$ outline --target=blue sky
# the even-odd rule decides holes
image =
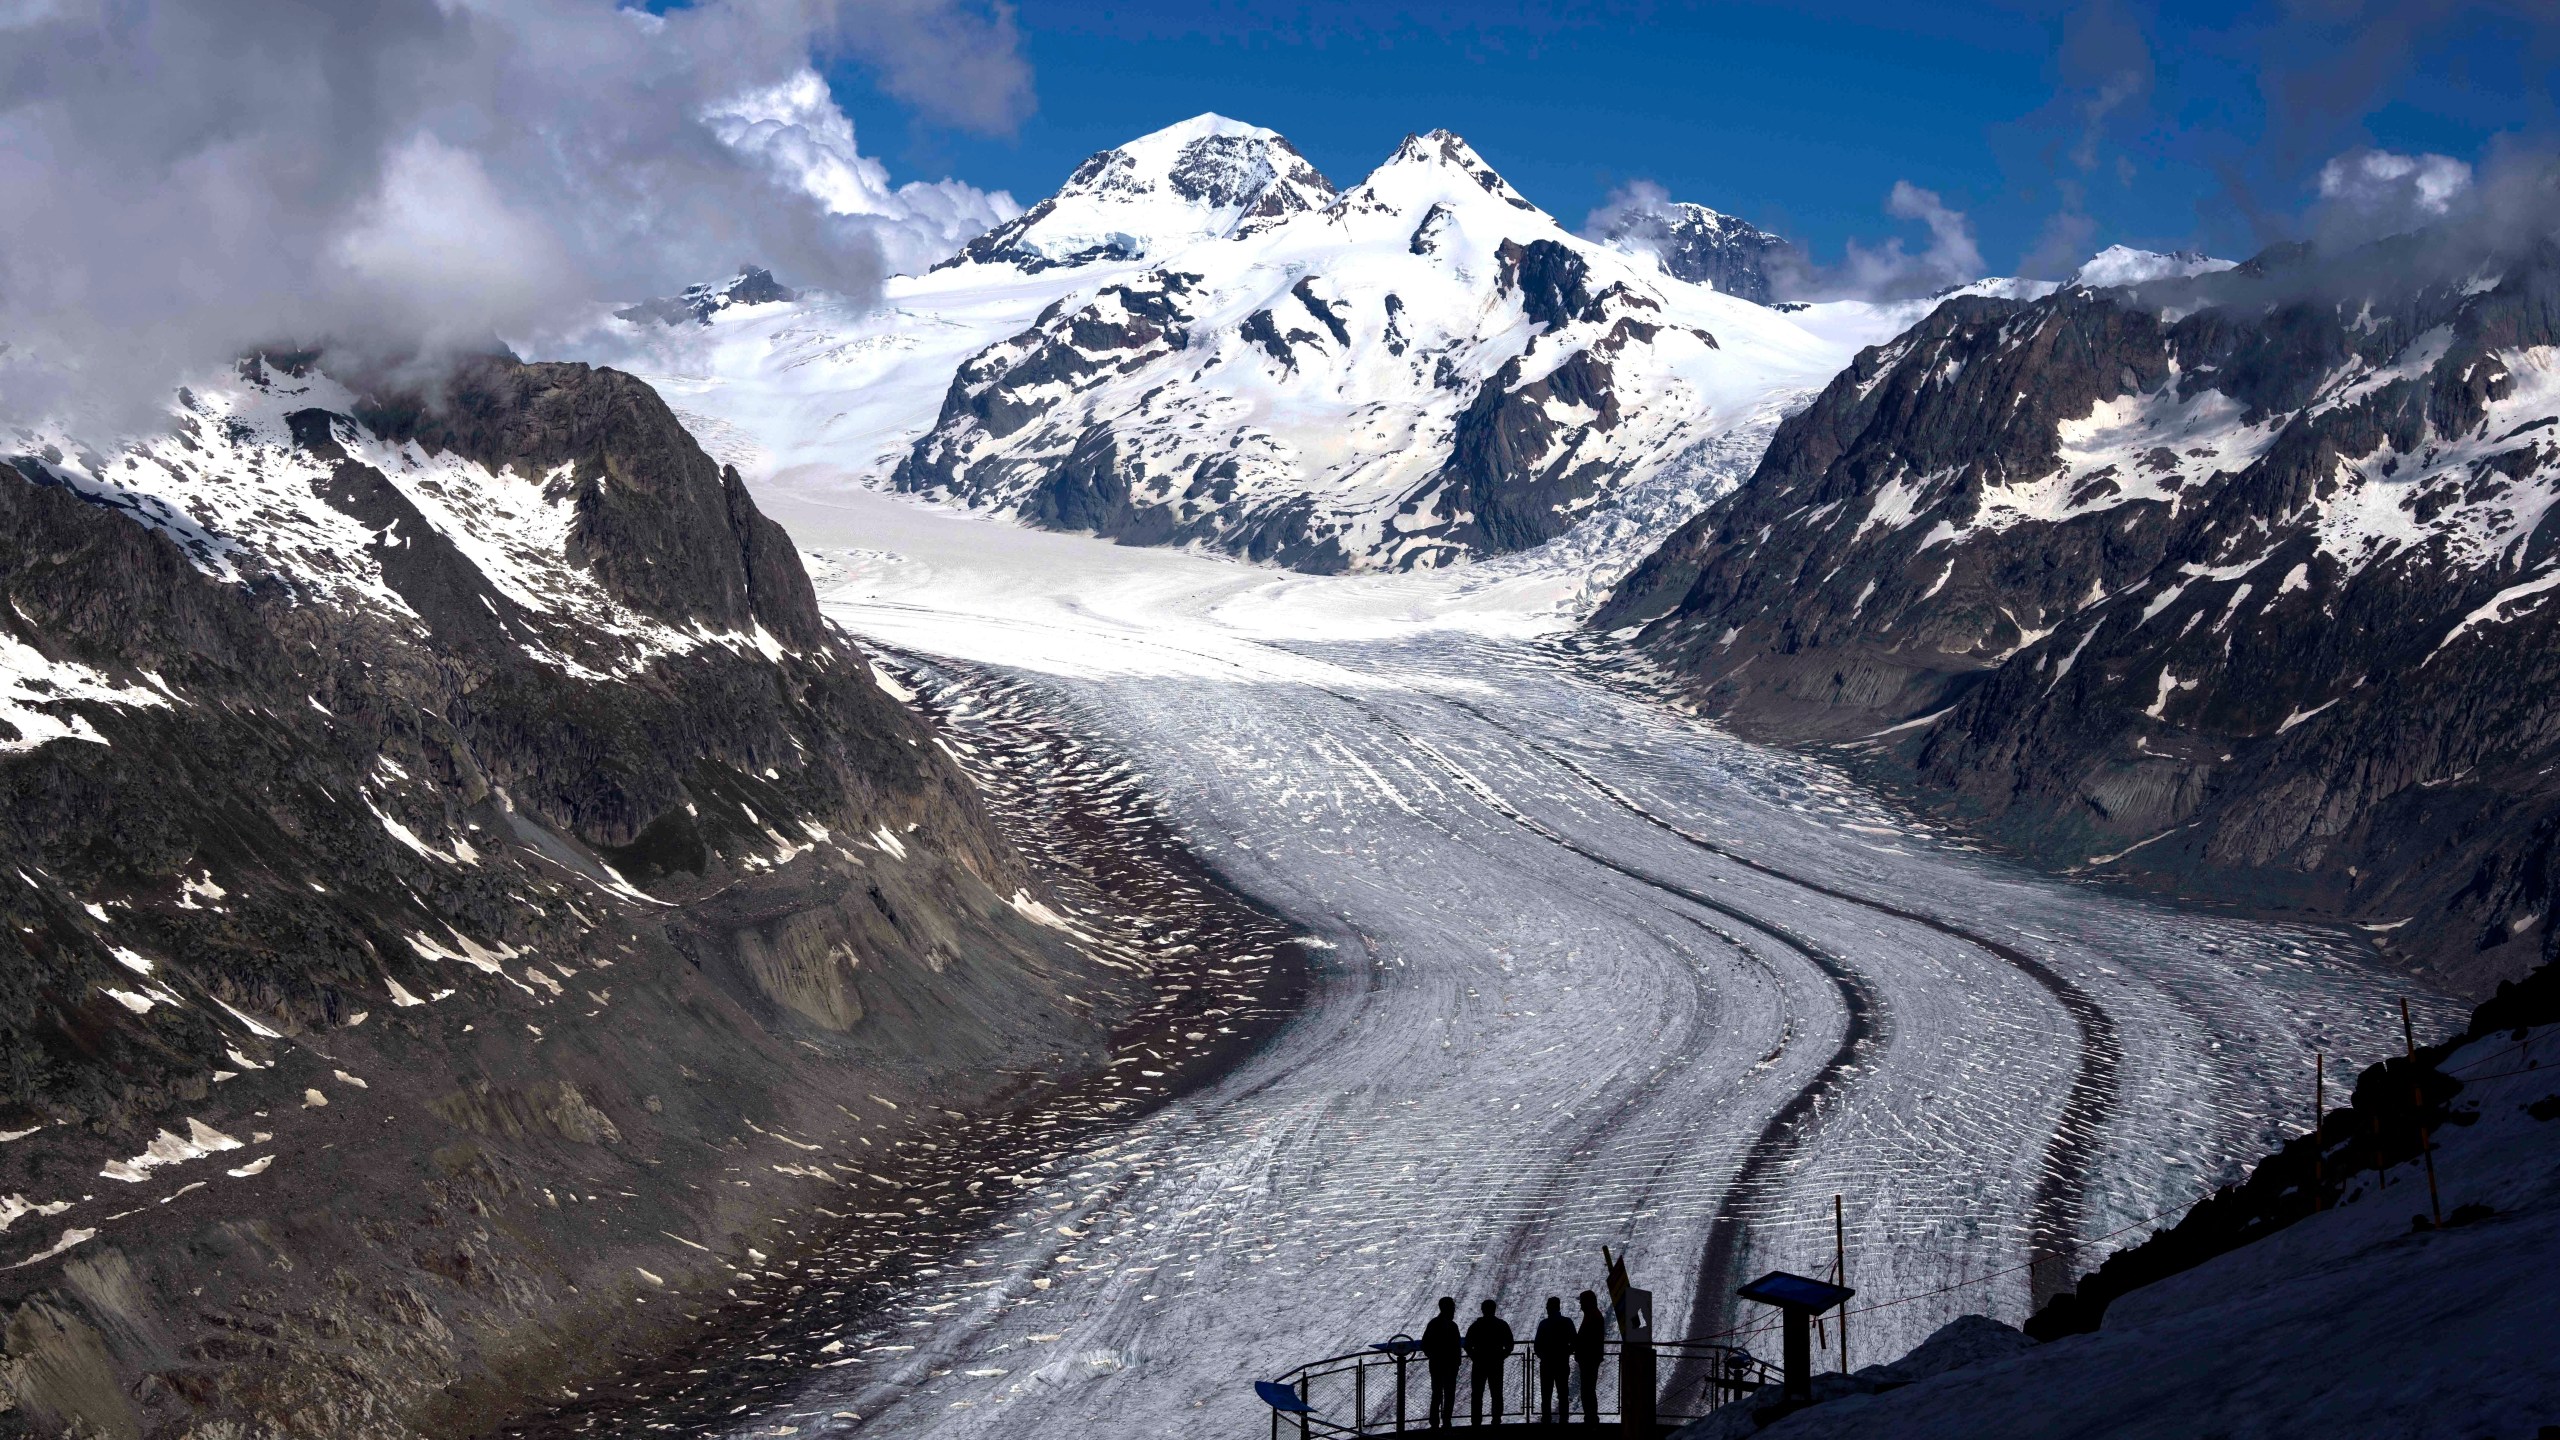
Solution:
[[[2261,3],[1836,0],[1829,4],[1360,4],[1329,0],[1019,0],[1012,13],[1033,78],[1036,108],[1012,130],[987,135],[933,124],[880,95],[850,66],[832,78],[864,141],[902,179],[954,177],[1034,201],[1090,152],[1206,109],[1287,133],[1337,184],[1356,181],[1407,132],[1445,126],[1466,137],[1532,199],[1574,224],[1620,184],[1639,179],[1781,230],[1831,261],[1851,239],[1873,245],[1898,231],[1882,204],[1897,179],[1935,190],[1973,219],[1991,270],[2120,242],[2244,254],[2298,221],[2321,160],[2356,145],[2445,153],[2479,165],[2500,147],[2544,149],[2560,131],[2560,0],[2265,0]]]

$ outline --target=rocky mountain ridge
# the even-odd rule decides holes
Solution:
[[[1593,621],[1636,640],[1717,713],[1761,736],[1862,746],[1936,799],[2049,862],[2205,895],[2359,918],[2387,945],[2465,990],[2520,972],[2548,951],[2554,829],[2551,594],[2560,534],[2548,523],[2560,469],[2560,259],[2547,238],[2494,253],[2451,253],[2422,235],[2336,259],[2284,248],[2238,268],[2114,290],[2074,286],[2035,302],[1958,296],[1894,342],[1864,351],[1809,409],[1785,422],[1755,474],[1641,565]]]
[[[790,541],[640,381],[584,366],[475,360],[429,396],[344,383],[297,356],[263,358],[182,395],[168,431],[106,444],[25,428],[0,465],[0,826],[8,942],[0,945],[0,1306],[6,1313],[0,1434],[401,1436],[463,1432],[680,1313],[648,1304],[750,1266],[797,1212],[847,1184],[842,1148],[903,1147],[927,1117],[991,1102],[1025,1073],[1093,1065],[1143,976],[1090,958],[925,725],[824,620]]]

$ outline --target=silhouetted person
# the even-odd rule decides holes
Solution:
[[[1572,1345],[1578,1373],[1580,1397],[1586,1423],[1598,1424],[1598,1376],[1606,1354],[1606,1322],[1595,1293],[1587,1289],[1579,1293],[1580,1320]]]
[[[1493,1422],[1499,1425],[1502,1411],[1502,1381],[1504,1364],[1516,1348],[1515,1336],[1510,1326],[1496,1315],[1496,1303],[1489,1299],[1482,1302],[1480,1318],[1467,1328],[1464,1347],[1470,1361],[1471,1424],[1484,1424],[1484,1402],[1489,1391],[1492,1398]]]
[[[1437,1316],[1427,1323],[1420,1340],[1420,1347],[1428,1363],[1430,1378],[1430,1428],[1454,1427],[1454,1410],[1460,1363],[1466,1348],[1455,1316],[1457,1302],[1451,1296],[1439,1299]]]
[[[1549,1296],[1547,1303],[1547,1312],[1534,1331],[1532,1345],[1539,1369],[1539,1415],[1543,1423],[1551,1424],[1570,1419],[1569,1383],[1576,1336],[1574,1324],[1562,1314],[1560,1297]]]

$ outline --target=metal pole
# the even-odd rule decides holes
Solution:
[[[1298,1383],[1297,1388],[1301,1401],[1311,1405],[1310,1397],[1312,1373],[1302,1377]],[[1299,1440],[1308,1440],[1311,1411],[1301,1411],[1299,1418]]]
[[[1835,1194],[1835,1273],[1837,1282],[1846,1289],[1847,1279],[1845,1264],[1845,1227],[1842,1195]],[[1849,1372],[1848,1304],[1844,1298],[1839,1311],[1840,1368],[1843,1375]]]
[[[1355,1391],[1354,1430],[1366,1431],[1367,1418],[1365,1372],[1366,1372],[1366,1360],[1355,1361]]]
[[[1396,1371],[1396,1428],[1399,1433],[1406,1429],[1407,1422],[1407,1409],[1406,1386],[1408,1358],[1400,1353],[1395,1357]]]
[[[2315,1052],[2315,1100],[2313,1138],[2315,1143],[2314,1156],[2315,1183],[2314,1196],[2315,1210],[2325,1209],[2325,1169],[2322,1151],[2324,1143],[2323,1126],[2325,1111],[2325,1056],[2320,1052]]]
[[[2404,997],[2399,1001],[2404,1025],[2404,1042],[2412,1065],[2411,1081],[2422,1154],[2428,1179],[2432,1219],[2435,1227],[2441,1230],[2443,1222],[2430,1138],[2423,1114],[2423,1088],[2415,1066],[2414,1035],[2408,1003]]]

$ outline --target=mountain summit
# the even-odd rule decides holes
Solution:
[[[2235,268],[2234,262],[2218,259],[2196,251],[2155,252],[2117,244],[2100,251],[2075,272],[2068,283],[2089,288],[2107,288],[2216,273]]]
[[[615,317],[636,323],[654,322],[673,326],[689,321],[708,326],[714,316],[734,305],[757,305],[797,300],[799,295],[777,282],[769,270],[747,265],[730,281],[717,284],[703,283],[690,286],[676,296],[654,298],[615,312]]]
[[[1027,271],[1106,260],[1144,260],[1199,240],[1247,233],[1291,215],[1320,208],[1334,198],[1336,188],[1278,133],[1213,114],[1204,114],[1088,157],[1055,194],[964,247],[946,266],[1008,264]]]

